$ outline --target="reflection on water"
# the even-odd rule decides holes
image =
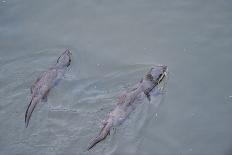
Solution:
[[[231,123],[232,113],[232,90],[230,66],[232,66],[232,40],[231,1],[227,0],[223,1],[212,0],[208,1],[192,0],[181,0],[155,1],[147,0],[143,1],[135,0],[120,1],[90,0],[81,1],[77,0],[63,1],[59,0],[39,1],[17,0],[0,1],[0,123],[0,154],[113,154],[209,154],[231,154],[232,138],[232,127]],[[168,65],[170,73],[167,88],[167,94],[162,98],[156,98],[155,103],[162,103],[157,107],[145,101],[133,112],[125,123],[113,131],[109,137],[90,152],[86,151],[89,141],[98,131],[101,121],[114,106],[116,98],[121,92],[129,88],[139,81],[149,68],[155,64],[163,64]],[[47,104],[40,103],[36,108],[30,123],[29,128],[25,129],[24,118],[25,111],[30,99],[30,85],[41,73],[55,63],[57,56],[66,48],[71,48],[73,55],[73,59],[70,69],[60,83],[49,95]]]

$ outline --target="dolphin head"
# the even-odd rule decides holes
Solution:
[[[63,52],[57,60],[57,65],[58,65],[62,67],[68,67],[70,65],[71,61],[71,52],[68,48],[65,52]]]

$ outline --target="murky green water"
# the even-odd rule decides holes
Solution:
[[[40,155],[105,154],[116,155],[135,154],[142,155],[230,155],[232,151],[232,75],[231,71],[232,63],[232,1],[228,0],[135,0],[67,0],[42,0],[38,1],[22,0],[0,0],[0,141],[0,154],[6,155]],[[144,101],[130,116],[128,120],[119,127],[103,142],[99,144],[91,151],[85,151],[90,140],[98,133],[101,121],[114,106],[117,95],[139,81],[144,74],[153,64],[163,64],[168,65],[170,73],[167,88],[167,94],[162,98],[156,98],[155,103],[161,104],[157,107]],[[48,102],[37,106],[28,128],[25,128],[24,115],[30,100],[30,85],[40,74],[54,64],[58,56],[66,48],[70,48],[73,54],[73,59],[70,69],[61,82],[49,95]]]

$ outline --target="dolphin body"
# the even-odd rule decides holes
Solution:
[[[150,92],[160,83],[167,74],[167,66],[158,66],[154,68],[151,68],[147,74],[143,77],[141,81],[130,90],[128,90],[121,95],[118,99],[116,106],[108,115],[107,119],[102,122],[102,127],[99,133],[89,144],[89,145],[87,149],[89,150],[92,148],[98,143],[106,138],[109,133],[111,128],[121,124],[130,114],[135,108],[135,100],[139,99],[139,96],[144,93],[146,97],[147,97],[149,101],[151,100],[150,96]]]
[[[67,49],[65,52],[63,52],[57,60],[57,63],[47,71],[46,71],[32,84],[31,89],[32,98],[29,105],[28,106],[25,115],[25,126],[28,127],[29,121],[31,117],[33,111],[37,104],[38,103],[42,101],[46,102],[49,91],[56,85],[57,85],[59,81],[60,81],[71,62],[71,51]]]

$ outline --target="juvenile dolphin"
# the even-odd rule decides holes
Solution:
[[[42,101],[46,102],[49,91],[56,85],[57,85],[60,80],[64,74],[71,62],[71,54],[70,50],[67,49],[66,51],[61,54],[57,60],[57,63],[47,71],[46,71],[32,84],[31,89],[32,98],[29,105],[28,106],[25,115],[25,126],[27,127],[29,123],[29,121],[33,111],[37,104],[38,103]]]
[[[98,135],[90,142],[88,147],[87,149],[89,150],[95,146],[96,144],[105,139],[110,132],[111,128],[121,124],[130,114],[135,108],[135,103],[134,101],[139,98],[140,95],[144,93],[145,95],[148,99],[150,102],[150,93],[163,79],[167,74],[167,66],[158,66],[150,69],[148,73],[144,76],[140,82],[131,89],[125,92],[120,96],[118,100],[115,108],[108,114],[107,119],[103,121],[102,126],[103,126],[100,131]]]

